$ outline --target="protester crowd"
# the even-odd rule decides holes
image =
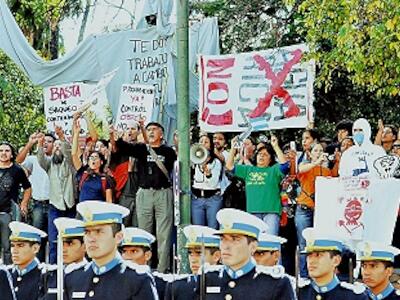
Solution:
[[[303,131],[301,141],[283,141],[276,135],[253,134],[244,138],[237,136],[228,141],[224,133],[200,133],[198,137],[192,137],[191,225],[184,230],[192,275],[176,275],[175,242],[173,183],[175,179],[174,167],[178,154],[178,134],[174,134],[174,146],[165,142],[163,126],[156,122],[132,122],[122,133],[111,127],[108,140],[101,140],[89,119],[77,113],[74,117],[71,139],[63,134],[66,129],[55,125],[55,135],[36,132],[31,134],[26,144],[19,152],[8,142],[0,142],[0,230],[2,257],[4,265],[13,265],[9,272],[0,267],[0,289],[8,281],[12,287],[9,299],[56,299],[57,281],[56,271],[49,266],[57,263],[57,233],[62,232],[66,299],[84,298],[109,299],[158,299],[243,299],[249,291],[240,290],[239,278],[246,287],[257,286],[253,296],[257,299],[320,299],[318,295],[335,290],[339,299],[366,299],[366,292],[375,295],[385,292],[391,272],[385,273],[384,290],[365,281],[368,291],[358,293],[354,286],[341,288],[338,279],[349,279],[349,267],[339,268],[341,259],[354,258],[335,237],[320,237],[314,226],[316,183],[317,177],[359,176],[373,173],[373,159],[388,155],[400,160],[400,134],[396,126],[379,122],[374,142],[371,142],[371,127],[366,119],[344,120],[336,124],[336,136],[329,138],[315,128],[308,128]],[[389,245],[361,244],[361,252],[372,252],[361,257],[363,278],[375,267],[370,262],[380,262],[382,257],[374,254],[374,250],[390,256],[384,262],[385,269],[397,266],[394,258],[397,250]],[[330,261],[329,282],[319,282],[311,260],[320,261],[323,251],[329,254],[325,259]],[[360,146],[369,148],[374,153],[361,167],[351,154]],[[305,282],[303,286],[291,276],[310,279],[319,286],[331,284],[326,291]],[[196,273],[205,266],[209,268],[204,289]],[[89,135],[81,137],[81,122],[85,118]],[[396,225],[393,242],[394,246],[400,246],[398,235],[400,228]],[[385,176],[400,178],[400,167]],[[147,277],[146,265],[150,265],[157,271]],[[236,253],[245,264],[236,269]],[[223,249],[235,249],[235,254],[226,254]],[[102,235],[101,242],[91,246],[91,240],[99,240]],[[32,278],[24,280],[24,272],[31,274]],[[299,251],[297,267],[295,254],[297,246]],[[119,285],[111,292],[106,286]],[[392,287],[384,295],[395,294]],[[109,285],[100,287],[104,279]],[[225,268],[217,267],[221,260]],[[233,291],[237,283],[238,295]],[[31,294],[38,287],[38,295]],[[114,274],[115,266],[121,270]],[[37,274],[29,271],[41,269]],[[50,265],[39,265],[39,261]]]

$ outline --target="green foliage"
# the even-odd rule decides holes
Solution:
[[[333,83],[332,73],[346,73],[353,83],[364,88],[369,91],[373,91],[380,95],[397,96],[400,92],[400,1],[394,0],[304,0],[299,8],[303,18],[300,32],[304,35],[312,51],[310,57],[316,59],[320,64],[319,83],[325,82],[325,88],[330,88]]]
[[[30,134],[45,127],[45,118],[43,114],[43,110],[42,89],[33,86],[28,79],[19,69],[4,53],[0,51],[0,136],[0,140],[5,140],[10,141],[14,146],[18,147],[26,143]]]
[[[49,59],[52,57],[50,48],[52,40],[62,41],[58,35],[58,28],[61,21],[67,17],[76,16],[82,12],[82,0],[8,0],[8,5],[14,16],[19,26],[31,45],[36,49],[43,58]],[[62,49],[62,45],[57,47]]]
[[[202,1],[192,3],[192,15],[214,16],[218,17],[220,33],[221,49],[221,53],[229,53],[246,52],[276,47],[301,42],[300,36],[294,31],[294,27],[288,25],[293,23],[296,7],[288,6],[280,0],[256,1],[252,0],[215,0],[210,2]]]

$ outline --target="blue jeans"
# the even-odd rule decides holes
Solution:
[[[32,219],[32,226],[33,226],[47,233],[48,229],[48,212],[49,202],[47,201],[41,201],[33,200]],[[45,262],[45,258],[46,248],[47,238],[42,238],[42,241],[40,249],[37,255],[38,259],[42,262]]]
[[[268,228],[266,232],[266,233],[274,235],[278,235],[279,231],[280,223],[280,215],[276,213],[253,213],[251,214],[262,220],[266,223]]]
[[[12,221],[12,217],[10,213],[0,212],[0,250],[3,249],[3,262],[6,266],[12,263],[11,258],[10,246],[9,237],[11,233],[8,225]]]
[[[55,218],[62,217],[75,218],[76,214],[76,210],[75,207],[65,210],[65,211],[57,209],[57,208],[50,204],[49,206],[48,215],[48,228],[49,250],[49,263],[52,264],[56,264],[57,262],[57,245],[56,243],[58,232],[53,222]]]
[[[296,207],[295,219],[295,223],[298,241],[298,246],[299,244],[300,251],[303,251],[306,245],[306,242],[302,234],[302,231],[306,228],[312,227],[313,225],[314,211],[309,209],[304,209],[299,206]],[[300,267],[299,265],[300,272],[300,276],[303,277],[308,277],[308,272],[306,262],[306,255],[301,253],[300,258]]]
[[[195,225],[201,225],[210,227],[218,230],[218,223],[216,219],[216,215],[218,211],[222,208],[223,203],[222,199],[222,195],[217,194],[208,198],[199,198],[193,195],[191,202],[191,207],[192,223]]]

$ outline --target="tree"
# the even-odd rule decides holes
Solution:
[[[195,19],[199,15],[218,17],[221,43],[221,50],[222,54],[229,53],[246,52],[278,47],[301,42],[301,38],[295,30],[294,21],[296,15],[297,5],[289,7],[281,0],[256,1],[250,0],[215,0],[213,1],[197,1],[191,4],[191,14]]]
[[[30,134],[38,130],[44,129],[45,122],[45,118],[43,114],[43,110],[42,89],[38,87],[34,87],[29,80],[21,71],[4,53],[0,51],[0,129],[0,140],[10,141],[14,145],[18,147],[25,144]]]
[[[8,5],[13,14],[19,26],[33,48],[37,50],[43,58],[52,59],[58,58],[60,47],[59,24],[65,17],[76,16],[81,13],[82,7],[81,0],[8,0]]]
[[[303,0],[299,8],[302,15],[301,31],[311,49],[310,57],[316,59],[320,64],[319,76],[320,82],[324,82],[328,89],[332,84],[332,74],[346,74],[354,84],[363,87],[369,91],[373,91],[380,95],[397,96],[400,92],[400,2],[396,0]]]

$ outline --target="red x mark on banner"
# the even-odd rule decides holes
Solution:
[[[300,111],[298,107],[294,102],[291,96],[288,91],[284,88],[282,86],[287,76],[290,72],[293,66],[299,62],[302,57],[302,51],[299,49],[292,51],[293,58],[285,64],[282,70],[276,74],[273,71],[271,65],[267,62],[265,58],[259,55],[254,55],[254,59],[259,66],[260,71],[265,70],[265,77],[271,81],[271,85],[270,89],[263,98],[258,99],[258,103],[257,106],[249,115],[250,118],[254,118],[259,117],[270,107],[271,101],[274,96],[278,98],[283,99],[284,103],[288,106],[288,110],[286,111],[284,115],[286,118],[298,116]]]

